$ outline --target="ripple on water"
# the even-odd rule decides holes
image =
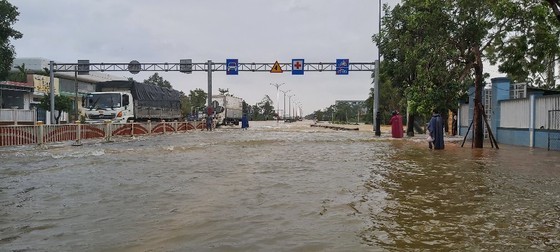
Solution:
[[[466,251],[479,250],[559,250],[560,210],[559,157],[549,154],[504,146],[498,151],[450,147],[441,152],[429,151],[423,143],[375,138],[369,133],[312,129],[305,124],[253,123],[248,131],[226,128],[214,131],[132,138],[110,143],[87,143],[80,147],[58,146],[45,150],[19,148],[12,152],[0,150],[0,206],[0,245],[7,250],[33,250],[150,251],[227,251],[300,250],[305,251],[446,250]]]

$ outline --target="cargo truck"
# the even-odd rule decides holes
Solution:
[[[85,95],[82,101],[82,113],[85,117],[87,123],[100,123],[109,120],[115,123],[124,123],[130,121],[144,121],[151,120],[156,121],[167,120],[165,121],[179,120],[182,116],[181,109],[180,92],[176,90],[150,84],[140,83],[133,81],[109,81],[96,84],[96,92],[89,93]]]
[[[212,102],[214,109],[214,119],[217,125],[232,125],[230,124],[238,125],[241,120],[243,113],[243,99],[230,95],[212,95]]]

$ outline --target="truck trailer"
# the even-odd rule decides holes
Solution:
[[[241,120],[243,113],[243,99],[241,98],[229,95],[212,95],[212,103],[215,111],[214,118],[217,125],[232,125],[230,124],[238,125]]]
[[[96,92],[89,93],[85,95],[82,101],[82,112],[86,119],[86,123],[98,123],[109,120],[115,123],[124,123],[130,121],[143,121],[152,120],[156,121],[167,120],[167,121],[178,120],[182,117],[181,108],[180,92],[176,90],[155,85],[136,82],[134,81],[109,81],[96,84]]]

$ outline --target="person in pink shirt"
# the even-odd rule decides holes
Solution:
[[[389,123],[392,125],[392,137],[395,138],[402,138],[403,136],[403,127],[402,116],[397,111],[393,111],[392,114],[392,116]]]

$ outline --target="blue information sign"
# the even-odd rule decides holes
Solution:
[[[229,75],[238,75],[238,59],[226,59],[226,74]]]
[[[349,59],[337,59],[336,62],[336,74],[339,75],[348,75],[349,71]]]
[[[292,75],[304,75],[304,59],[292,59]]]

